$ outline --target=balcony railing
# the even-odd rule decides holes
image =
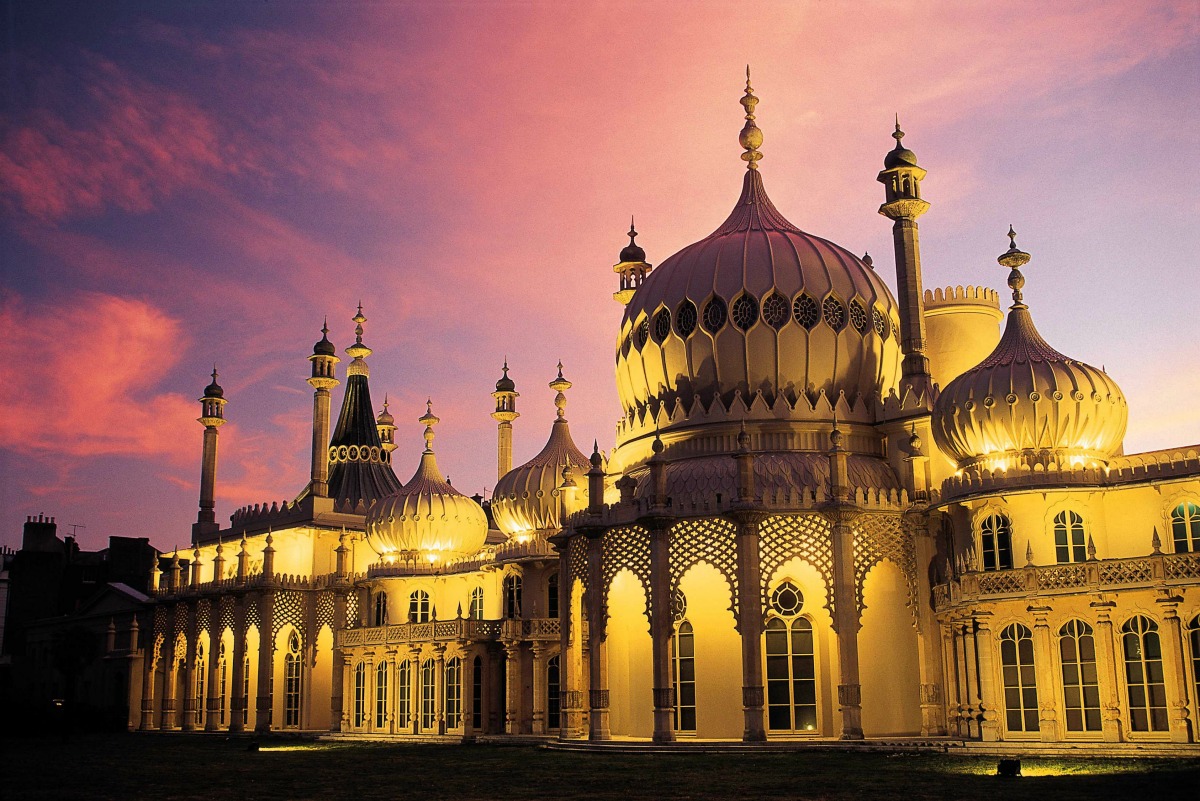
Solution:
[[[343,647],[373,645],[402,645],[433,642],[518,640],[523,641],[557,641],[561,634],[559,619],[541,618],[528,620],[482,620],[460,619],[419,623],[407,623],[347,630],[338,632],[338,643]]]

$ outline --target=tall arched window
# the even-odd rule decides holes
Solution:
[[[816,731],[817,719],[814,644],[812,627],[808,619],[799,615],[803,605],[803,598],[798,588],[790,582],[784,582],[775,589],[771,597],[771,616],[767,622],[765,634],[768,728],[774,731]]]
[[[1083,519],[1079,514],[1073,511],[1067,510],[1059,513],[1054,517],[1053,523],[1056,551],[1056,559],[1059,564],[1087,561],[1086,538]]]
[[[289,637],[288,644],[288,652],[284,657],[285,679],[284,712],[284,727],[300,727],[301,681],[301,642],[298,633],[293,631]]]
[[[561,663],[559,654],[548,659],[547,666],[547,726],[551,729],[561,729]]]
[[[472,728],[478,732],[483,727],[483,671],[481,658],[477,656],[473,659],[472,672]]]
[[[366,718],[367,667],[365,662],[361,661],[355,666],[354,677],[353,700],[353,724],[355,728],[360,728],[364,725]]]
[[[503,583],[505,604],[504,612],[504,616],[509,619],[521,618],[522,598],[522,581],[520,577],[515,575],[510,575],[505,578]]]
[[[248,721],[250,700],[250,690],[251,662],[249,654],[246,654],[243,661],[242,709],[241,713],[243,725],[247,725]]]
[[[557,573],[552,573],[547,580],[547,618],[559,618],[559,577]]]
[[[386,626],[388,621],[387,612],[387,597],[385,592],[381,591],[376,593],[374,603],[374,626]]]
[[[1013,568],[1012,553],[1012,536],[1011,523],[1007,516],[1000,514],[993,514],[984,519],[981,524],[981,545],[984,571],[1007,569]]]
[[[375,718],[374,725],[377,730],[382,730],[385,726],[387,720],[388,698],[388,664],[385,660],[377,664],[375,671]]]
[[[692,625],[686,620],[682,620],[676,625],[671,642],[671,662],[674,691],[674,729],[683,732],[696,732],[696,692],[695,669],[694,634]]]
[[[226,726],[227,706],[228,678],[228,668],[226,646],[225,642],[221,641],[219,648],[219,656],[217,674],[219,697],[219,704],[218,708],[219,716],[219,726]]]
[[[1039,730],[1039,712],[1034,661],[1034,645],[1031,631],[1023,625],[1014,623],[1003,630],[1000,636],[1000,646],[1007,729],[1012,732],[1035,732]]]
[[[426,623],[431,621],[431,606],[429,593],[423,590],[418,590],[410,593],[409,610],[409,622],[414,623]]]
[[[436,722],[436,678],[435,663],[433,659],[427,659],[421,666],[421,729],[427,732],[434,729]]]
[[[1062,671],[1066,722],[1067,731],[1086,732],[1102,730],[1095,646],[1092,628],[1084,621],[1072,620],[1062,626],[1059,632],[1060,658]]]
[[[206,707],[205,699],[206,679],[207,674],[204,644],[202,640],[197,642],[195,664],[195,723],[198,728],[203,728],[205,723],[204,718],[204,711]],[[206,636],[202,632],[200,637]]]
[[[397,719],[396,723],[397,729],[404,729],[409,726],[412,710],[411,706],[412,692],[412,673],[411,662],[406,659],[399,663],[397,674]]]
[[[469,607],[468,618],[474,620],[482,620],[484,615],[484,590],[480,587],[475,587],[471,592],[469,602]]]
[[[1155,622],[1143,616],[1134,616],[1122,626],[1122,644],[1125,661],[1126,681],[1129,699],[1131,730],[1136,731],[1168,731],[1164,676],[1159,636]]]
[[[1200,614],[1192,619],[1188,625],[1188,634],[1191,651],[1192,681],[1195,694],[1193,698],[1200,699]]]
[[[1185,502],[1180,504],[1172,511],[1171,520],[1174,551],[1178,553],[1200,551],[1200,506],[1192,502]]]
[[[445,665],[445,716],[447,728],[456,729],[461,727],[462,709],[462,663],[460,658],[454,657],[447,661]]]

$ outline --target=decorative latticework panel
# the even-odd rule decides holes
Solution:
[[[570,540],[568,548],[568,561],[571,585],[576,580],[580,581],[585,589],[588,587],[588,564],[587,557],[588,539],[582,535],[575,535]]]
[[[318,596],[316,610],[316,625],[318,632],[322,626],[328,625],[332,630],[334,625],[335,603],[334,594],[331,592],[321,592]]]
[[[306,641],[305,620],[305,598],[300,592],[292,591],[276,592],[274,597],[273,628],[271,634],[273,638],[284,626],[291,625],[300,633],[302,642]]]
[[[1102,562],[1099,567],[1100,580],[1102,584],[1135,584],[1149,582],[1153,577],[1153,568],[1149,559],[1129,559],[1110,562]]]
[[[1165,571],[1167,579],[1194,578],[1200,578],[1200,554],[1189,553],[1173,554],[1166,559]]]
[[[984,595],[991,594],[1005,594],[1025,592],[1027,590],[1023,573],[1011,570],[1003,570],[1001,571],[983,573],[979,577],[979,592]]]
[[[155,610],[153,624],[153,634],[159,638],[165,638],[169,628],[169,613],[166,607],[159,605]]]
[[[346,612],[346,628],[351,629],[359,627],[359,611],[360,601],[358,592],[350,592],[346,598],[347,605]]]
[[[765,614],[767,606],[769,588],[772,577],[781,566],[793,558],[798,558],[816,568],[824,580],[826,589],[826,608],[833,616],[834,606],[834,589],[830,525],[827,519],[819,515],[773,516],[761,523],[759,543],[760,555],[760,611]]]
[[[1041,568],[1037,569],[1038,588],[1047,590],[1080,587],[1086,586],[1088,582],[1088,567],[1083,564],[1065,564]]]
[[[174,611],[173,631],[178,632],[186,632],[188,628],[188,609],[187,605],[183,603],[175,604]]]
[[[612,582],[619,571],[627,568],[639,579],[645,592],[647,619],[651,608],[650,549],[649,533],[646,529],[636,526],[611,529],[604,533],[602,543],[602,605],[607,610],[608,596]]]
[[[256,597],[251,596],[246,598],[244,602],[246,606],[245,611],[245,629],[248,631],[250,627],[255,627],[261,631],[262,624],[258,600]]]
[[[718,518],[681,521],[671,528],[668,542],[670,571],[670,593],[674,595],[684,574],[696,564],[703,562],[718,570],[725,578],[731,589],[731,610],[737,620],[739,607],[739,592],[736,548],[735,543],[735,526],[728,521]]]
[[[913,538],[901,523],[900,519],[893,515],[875,514],[860,517],[853,527],[855,571],[855,587],[857,610],[861,614],[865,606],[864,595],[866,576],[875,565],[884,560],[890,560],[901,570],[905,578],[908,598],[907,602],[916,625],[918,604],[917,565]]]
[[[208,599],[202,599],[197,602],[196,609],[197,633],[204,631],[211,631],[212,618],[211,601]]]
[[[219,602],[218,613],[217,617],[218,621],[218,628],[222,635],[227,629],[233,632],[235,623],[235,607],[236,601],[231,596],[222,596]]]

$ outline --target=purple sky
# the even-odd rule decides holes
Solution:
[[[16,545],[25,515],[42,512],[79,525],[84,546],[98,548],[109,534],[148,536],[161,549],[185,542],[196,508],[201,436],[196,401],[215,360],[229,401],[218,478],[218,520],[243,504],[294,497],[307,480],[312,405],[305,362],[326,313],[339,351],[351,342],[354,304],[364,302],[375,404],[387,393],[398,424],[395,472],[406,481],[418,463],[425,397],[439,416],[438,462],[464,492],[496,483],[491,391],[506,354],[521,395],[514,447],[518,465],[542,447],[554,415],[549,382],[560,357],[572,382],[568,415],[578,445],[610,448],[617,413],[612,351],[620,314],[612,269],[633,213],[651,263],[712,232],[739,194],[742,70],[752,64],[768,191],[781,211],[800,227],[875,257],[876,268],[894,285],[889,222],[875,213],[884,191],[876,181],[896,111],[927,175],[922,194],[934,205],[920,223],[926,286],[1004,283],[996,262],[1010,222],[1031,254],[1025,297],[1045,338],[1066,354],[1106,367],[1130,400],[1129,452],[1200,443],[1197,306],[1200,230],[1200,5],[1194,2],[663,4],[458,3],[9,3],[5,7],[3,103],[0,108],[0,543]]]

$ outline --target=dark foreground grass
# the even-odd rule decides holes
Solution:
[[[556,752],[533,747],[416,745],[263,740],[260,752],[247,752],[247,741],[206,735],[81,735],[68,740],[31,738],[3,740],[4,799],[152,799],[159,801],[250,799],[311,801],[390,799],[433,801],[437,799],[595,799],[888,799],[919,800],[1047,798],[1057,801],[1143,798],[1158,800],[1195,798],[1200,784],[1200,760],[1059,759],[1022,761],[1027,777],[1003,780],[992,775],[997,758],[923,754],[888,754],[803,751],[794,753],[631,755]]]

